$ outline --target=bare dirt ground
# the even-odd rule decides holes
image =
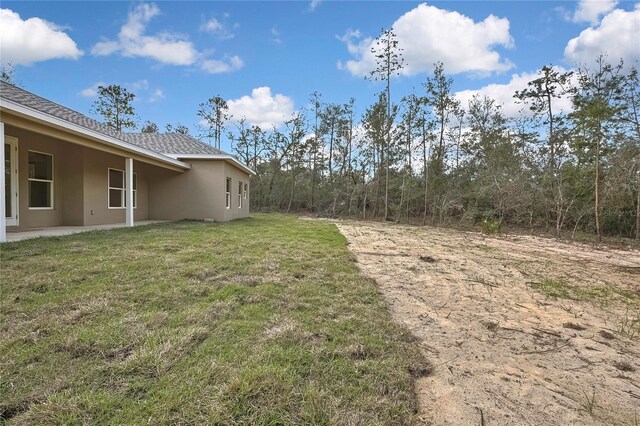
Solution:
[[[523,236],[488,237],[481,234],[426,227],[415,227],[375,223],[337,222],[337,226],[346,237],[362,271],[376,280],[389,305],[395,320],[405,325],[419,340],[425,355],[435,367],[433,374],[418,381],[416,386],[421,405],[421,418],[430,425],[640,425],[640,252],[618,250]]]

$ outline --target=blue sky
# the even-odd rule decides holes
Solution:
[[[373,102],[382,85],[362,78],[371,67],[370,46],[383,27],[395,27],[408,65],[403,75],[392,81],[392,99],[396,101],[414,89],[419,93],[434,61],[442,60],[455,81],[454,89],[465,99],[475,93],[489,93],[505,104],[505,111],[512,114],[515,107],[507,105],[514,89],[521,88],[543,64],[553,64],[569,70],[604,50],[613,58],[623,57],[629,64],[640,59],[640,8],[639,3],[609,0],[562,1],[518,1],[372,2],[317,1],[214,2],[2,2],[0,17],[1,61],[14,63],[16,78],[25,89],[84,113],[90,113],[96,84],[122,84],[137,95],[135,107],[140,119],[160,124],[181,122],[197,133],[197,104],[216,94],[228,99],[236,116],[245,115],[253,124],[276,125],[293,110],[306,107],[310,92],[319,91],[326,102],[344,103],[354,96],[360,111]]]

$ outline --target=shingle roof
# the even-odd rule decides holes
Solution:
[[[99,132],[105,135],[123,140],[122,132],[116,130],[111,127],[101,123],[80,113],[48,100],[5,82],[0,82],[0,97],[53,116],[88,129]]]
[[[229,155],[224,152],[214,148],[188,135],[176,134],[126,133],[118,131],[109,126],[88,117],[80,113],[31,93],[8,83],[0,81],[0,97],[71,123],[102,134],[160,154],[169,155],[173,154],[218,155]]]
[[[128,133],[124,135],[129,143],[163,154],[175,154],[220,155],[227,155],[226,153],[218,149],[212,147],[188,135],[173,133]]]

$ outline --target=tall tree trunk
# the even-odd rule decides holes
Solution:
[[[599,130],[596,142],[595,176],[595,218],[596,230],[599,243],[602,241],[600,216],[600,155],[601,137]]]
[[[424,185],[424,204],[423,221],[423,225],[426,225],[428,206],[428,175],[429,171],[428,164],[428,153],[426,139],[426,130],[423,122],[423,133],[422,137],[423,149],[423,163]]]
[[[640,157],[637,161],[638,164],[636,172],[637,184],[637,193],[636,214],[636,226],[635,239],[640,241]]]
[[[311,211],[315,213],[315,197],[316,187],[317,165],[317,149],[314,147],[313,157],[312,162],[313,162],[312,173],[312,179],[311,200]],[[317,145],[317,140],[316,138],[315,145]]]
[[[403,177],[401,189],[401,196],[400,203],[398,208],[398,212],[396,218],[396,222],[400,222],[400,217],[402,213],[402,206],[404,201],[405,187],[405,175],[403,175]]]
[[[293,198],[295,189],[295,174],[294,170],[295,166],[294,167],[292,170],[292,177],[291,190],[288,204],[287,211],[285,212],[289,213],[291,209],[292,203]]]

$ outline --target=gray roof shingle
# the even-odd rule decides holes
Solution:
[[[229,155],[223,151],[214,148],[188,135],[171,133],[167,134],[157,133],[126,133],[118,131],[109,126],[99,122],[75,111],[10,84],[0,81],[0,97],[68,122],[136,146],[162,154],[169,155],[177,154],[206,155]]]
[[[218,149],[212,147],[188,135],[173,133],[127,133],[125,136],[127,141],[132,144],[157,152],[170,155],[175,154],[217,155],[225,155],[226,153]]]
[[[122,132],[116,130],[111,127],[90,118],[80,113],[48,100],[5,82],[0,82],[0,97],[41,112],[83,127],[124,141]]]

